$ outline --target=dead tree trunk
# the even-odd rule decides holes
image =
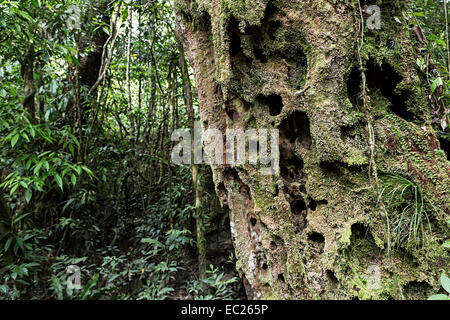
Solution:
[[[449,254],[440,246],[449,236],[446,221],[450,208],[449,185],[450,165],[439,145],[431,120],[426,85],[415,64],[416,57],[404,15],[405,1],[389,0],[358,1],[330,0],[255,0],[251,1],[199,0],[175,0],[177,22],[195,74],[203,127],[219,129],[224,133],[227,128],[276,128],[280,130],[280,174],[262,177],[257,166],[246,164],[242,166],[212,165],[216,189],[223,205],[229,206],[233,239],[238,260],[237,268],[244,280],[249,298],[327,299],[407,299],[424,298],[439,289],[438,278],[440,269],[448,269]],[[406,178],[423,201],[394,194],[398,199],[384,200],[381,192],[389,190],[384,174]],[[404,238],[404,232],[420,216],[413,213],[420,212],[425,240],[416,245]],[[362,21],[370,17],[366,8],[373,3],[381,8],[381,28],[369,29]],[[404,221],[398,219],[403,207],[408,214]]]

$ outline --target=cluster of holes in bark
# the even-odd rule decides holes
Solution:
[[[398,84],[402,81],[402,77],[395,70],[392,66],[385,61],[380,65],[370,58],[365,67],[365,72],[367,88],[369,89],[369,96],[379,90],[382,96],[389,100],[390,104],[389,108],[393,113],[407,121],[412,121],[414,118],[414,114],[408,110],[406,103],[410,95],[409,90],[402,90],[399,94],[395,90]],[[361,72],[358,67],[354,67],[351,72],[347,81],[348,96],[353,105],[358,106],[362,105],[362,97],[361,93],[362,87],[362,83]]]
[[[321,200],[317,201],[311,198],[310,198],[308,207],[313,211],[315,211],[318,205],[327,205],[328,203],[328,201],[326,200]]]
[[[284,246],[284,240],[280,237],[276,235],[273,235],[272,237],[272,241],[270,243],[270,249],[273,250],[277,250],[279,248]]]
[[[307,208],[305,203],[301,196],[298,196],[294,198],[294,199],[291,203],[291,211],[293,216],[294,224],[296,228],[297,232],[305,229],[307,225]]]
[[[266,257],[260,235],[261,232],[260,228],[260,224],[256,216],[252,213],[248,211],[249,235],[249,239],[252,243],[251,248],[256,260],[256,268],[259,268],[263,270],[267,270],[268,268],[267,258]],[[224,172],[224,179],[229,182],[234,181],[234,184],[239,186],[238,189],[241,196],[248,203],[243,203],[240,200],[240,205],[245,209],[251,210],[252,208],[251,200],[252,200],[250,189],[240,178],[238,173],[236,169],[230,168],[226,168]],[[220,182],[218,188],[222,185]]]
[[[283,60],[288,66],[288,79],[290,86],[299,90],[302,86],[306,77],[307,63],[306,55],[300,45],[298,44],[300,35],[296,30],[289,28],[286,33],[282,33],[278,32],[283,26],[279,19],[284,13],[273,5],[270,2],[266,9],[264,19],[262,20],[261,27],[248,26],[243,34],[239,27],[239,22],[235,17],[231,15],[228,25],[229,49],[233,70],[247,75],[254,66],[254,62],[258,62],[264,65],[271,60]],[[280,43],[285,44],[276,50],[270,48],[275,48]]]
[[[328,175],[335,176],[339,176],[340,174],[340,170],[338,162],[334,162],[324,161],[320,163],[320,167],[323,172]]]
[[[308,209],[305,200],[299,192],[306,193],[306,186],[307,176],[304,172],[304,162],[299,153],[299,147],[310,150],[312,142],[309,120],[306,114],[300,111],[296,111],[282,121],[279,127],[280,133],[280,174],[284,181],[286,188],[287,198],[290,206],[295,228],[299,232],[305,229],[307,225],[307,215]]]

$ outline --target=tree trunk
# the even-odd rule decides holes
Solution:
[[[448,269],[449,254],[440,246],[449,237],[446,218],[450,212],[449,185],[450,164],[441,149],[431,122],[426,84],[416,66],[416,56],[403,13],[407,10],[403,1],[373,0],[381,9],[381,29],[369,29],[360,19],[368,20],[367,1],[321,0],[255,0],[251,1],[201,0],[175,0],[177,20],[190,61],[194,68],[203,129],[214,128],[224,132],[228,128],[253,128],[280,129],[280,173],[272,176],[261,175],[257,166],[248,164],[240,166],[212,165],[217,192],[223,204],[229,206],[233,239],[237,258],[237,268],[244,280],[249,298],[306,299],[403,299],[425,298],[439,289],[438,277],[441,269]],[[395,236],[410,225],[398,221],[398,208],[379,194],[389,189],[384,174],[406,177],[416,191],[415,199],[400,198],[400,209],[413,206],[420,215],[427,213],[430,225],[423,216],[423,233],[428,237],[418,246],[407,240],[400,241]]]
[[[207,248],[205,230],[205,214],[203,206],[203,186],[204,182],[202,178],[201,170],[194,160],[194,141],[191,139],[191,168],[193,184],[196,226],[197,254],[198,252],[198,271],[200,280],[206,278],[206,267],[207,269],[206,254]],[[180,39],[182,37],[180,30],[176,29],[177,46],[179,53],[179,63],[183,79],[184,101],[186,105],[186,110],[189,123],[190,131],[194,133],[195,127],[195,120],[193,102],[193,97],[188,67],[182,42]],[[202,283],[202,287],[206,284]]]
[[[10,231],[11,225],[11,213],[8,205],[5,200],[2,193],[1,195],[0,193],[0,235],[2,235]]]
[[[21,70],[24,87],[24,94],[23,105],[25,109],[29,114],[29,118],[31,122],[35,122],[35,102],[36,90],[34,78],[34,71],[35,54],[33,46],[31,46],[26,53],[23,61],[21,65]]]

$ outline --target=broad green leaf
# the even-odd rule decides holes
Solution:
[[[449,300],[448,296],[447,296],[443,294],[437,294],[432,296],[431,296],[426,300]]]
[[[443,274],[442,273],[440,280],[442,286],[450,295],[450,278]]]
[[[145,238],[141,239],[142,244],[143,243],[147,243],[152,244],[158,246],[162,248],[165,248],[165,245],[162,243],[156,240],[149,238]]]
[[[76,185],[77,179],[75,175],[75,174],[72,173],[71,176],[71,181],[74,187]]]
[[[29,203],[32,197],[32,191],[31,189],[27,189],[26,193],[25,194],[25,199],[27,203]]]
[[[9,248],[12,242],[13,238],[9,237],[11,238],[8,238],[5,244],[4,249],[5,252],[8,251]]]
[[[40,168],[42,167],[43,163],[43,161],[42,161],[38,162],[38,164],[34,167],[34,171],[33,171],[35,175],[39,175]]]
[[[17,143],[20,136],[21,135],[17,134],[11,139],[11,145],[14,149],[14,147]]]
[[[55,180],[62,191],[63,191],[63,183],[62,179],[60,175],[56,173],[54,176]]]
[[[443,78],[439,77],[437,78],[432,82],[431,87],[432,92],[434,92],[435,91],[437,87],[442,86],[443,82],[442,83],[442,79]]]

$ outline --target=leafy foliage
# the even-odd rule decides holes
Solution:
[[[442,274],[440,278],[440,282],[442,287],[447,293],[448,294],[439,294],[433,295],[428,298],[428,300],[450,300],[450,278],[444,274]]]
[[[165,299],[178,295],[180,278],[190,278],[195,271],[194,213],[191,174],[188,167],[173,167],[170,163],[170,131],[188,125],[183,78],[175,36],[173,10],[167,0],[133,1],[40,0],[8,1],[0,0],[0,190],[0,200],[6,204],[0,211],[0,299]],[[82,289],[67,287],[68,266],[80,266]],[[196,111],[198,106],[194,93],[193,101]],[[224,296],[220,289],[216,294]]]

